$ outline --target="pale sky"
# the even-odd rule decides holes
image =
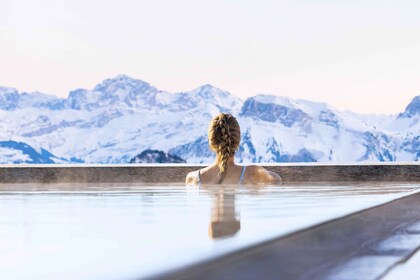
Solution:
[[[243,99],[261,93],[285,96],[292,98],[326,102],[338,108],[363,113],[396,113],[404,110],[413,97],[420,94],[420,1],[416,0],[226,0],[152,0],[146,1],[122,0],[0,0],[0,86],[14,87],[21,91],[38,91],[66,98],[70,90],[81,88],[91,89],[102,80],[123,74],[146,81],[160,89],[172,92],[188,91],[207,83],[228,91]]]

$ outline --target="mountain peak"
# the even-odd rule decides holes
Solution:
[[[278,105],[282,105],[288,107],[293,107],[293,105],[291,99],[287,97],[282,96],[278,96],[265,94],[259,94],[257,95],[250,98],[252,98],[261,103],[273,103]]]
[[[93,90],[78,89],[71,92],[66,102],[68,107],[79,110],[85,108],[83,109],[91,110],[95,108],[106,107],[113,105],[127,107],[136,107],[143,106],[146,104],[156,104],[156,97],[157,89],[152,86],[148,83],[141,80],[132,78],[124,74],[122,74],[109,79],[107,79],[95,86]]]
[[[269,95],[259,95],[248,98],[245,102],[240,112],[240,116],[252,118],[270,122],[277,122],[281,123],[287,127],[291,127],[296,123],[304,123],[311,119],[310,115],[305,112],[299,108],[298,103],[291,99],[284,97]]]
[[[15,88],[5,87],[1,87],[0,85],[0,93],[3,94],[17,94],[18,92]]]
[[[5,110],[11,110],[15,109],[18,105],[20,96],[17,90],[13,88],[1,87],[0,88],[0,109]]]
[[[410,117],[420,114],[420,95],[415,97],[414,97],[407,107],[406,107],[405,111],[398,116],[399,118],[402,117]]]
[[[124,74],[120,74],[112,78],[104,80],[103,82],[95,86],[94,90],[97,91],[114,91],[117,89],[126,89],[151,88],[150,84],[141,80],[132,78]]]
[[[205,84],[193,90],[193,91],[201,96],[206,96],[213,95],[217,92],[224,92],[224,91],[210,84]]]
[[[60,109],[62,106],[63,99],[57,97],[53,95],[49,95],[36,91],[37,92],[27,93],[25,92],[19,93],[16,89],[12,88],[0,87],[0,109],[5,110],[12,110],[30,107],[43,108],[48,108],[52,110]]]
[[[201,86],[198,88],[205,89],[219,89],[210,84],[205,84]]]
[[[125,74],[120,74],[116,75],[113,79],[134,79]]]

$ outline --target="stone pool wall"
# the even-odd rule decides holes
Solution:
[[[58,182],[69,183],[93,183],[97,182],[122,183],[132,183],[136,182],[149,183],[183,183],[188,172],[204,167],[202,165],[172,164],[157,164],[149,165],[141,164],[119,165],[76,165],[0,165],[0,183],[54,183]],[[281,175],[284,182],[336,182],[379,181],[402,182],[420,182],[420,163],[352,164],[312,164],[279,164],[261,165],[268,169]]]

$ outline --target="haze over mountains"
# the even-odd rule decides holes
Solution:
[[[209,122],[213,116],[220,112],[229,112],[236,116],[241,125],[242,142],[237,154],[237,162],[338,162],[395,161],[418,161],[420,157],[420,96],[414,97],[404,112],[397,115],[365,115],[340,111],[327,104],[267,95],[258,95],[243,101],[227,92],[207,84],[189,92],[171,93],[161,91],[146,82],[121,75],[111,79],[107,79],[91,90],[77,89],[71,92],[68,98],[60,98],[39,93],[20,93],[14,89],[0,87],[0,163],[118,163],[143,162],[137,155],[150,151],[162,151],[165,155],[147,158],[175,158],[192,163],[206,163],[214,160],[212,152],[208,148],[206,133]]]

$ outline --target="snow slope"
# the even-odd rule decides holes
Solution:
[[[258,95],[243,101],[228,92],[210,85],[205,85],[187,92],[171,93],[159,90],[146,82],[123,75],[105,80],[91,90],[79,89],[70,92],[69,97],[64,99],[39,93],[22,93],[10,88],[0,88],[0,141],[11,141],[23,143],[38,151],[42,149],[54,155],[49,159],[53,162],[126,163],[146,150],[157,150],[177,156],[191,163],[210,162],[215,158],[208,148],[206,135],[209,122],[213,116],[220,112],[228,112],[237,116],[242,132],[242,142],[237,154],[238,162],[301,162],[316,161],[321,162],[418,161],[420,157],[420,96],[414,98],[405,111],[397,115],[364,115],[340,111],[327,104],[267,95]],[[0,163],[23,162],[34,162],[34,155],[22,154],[9,147],[0,147]]]

